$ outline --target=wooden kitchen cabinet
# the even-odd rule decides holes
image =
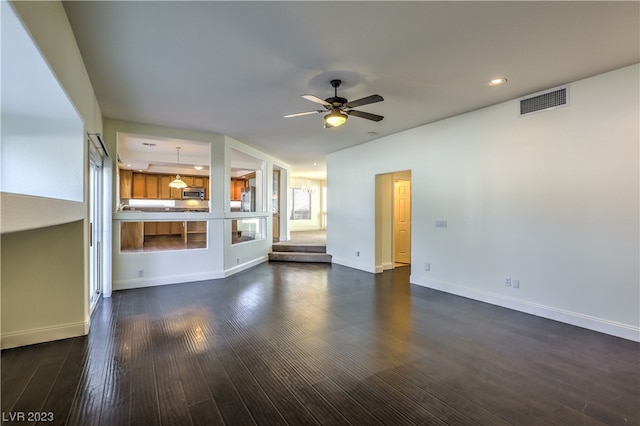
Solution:
[[[170,222],[171,226],[170,233],[171,231],[171,235],[181,235],[183,234],[184,224],[186,222]]]
[[[156,236],[158,233],[158,222],[144,222],[144,236]]]
[[[183,236],[184,222],[180,221],[171,221],[169,222],[144,222],[144,236],[163,236],[176,235]]]
[[[171,233],[171,223],[169,222],[157,222],[157,235],[161,235],[163,236],[170,235]]]
[[[120,199],[130,199],[132,196],[132,170],[119,170],[120,182]]]
[[[130,251],[141,250],[143,247],[144,238],[143,237],[143,222],[121,222],[120,226],[121,228],[121,251]]]
[[[120,197],[122,199],[134,198],[137,199],[149,199],[178,200],[182,199],[182,190],[179,188],[173,188],[169,187],[169,183],[175,179],[175,175],[154,174],[146,173],[133,172],[126,170],[121,170]],[[181,176],[181,179],[190,187],[201,187],[205,188],[205,199],[209,200],[209,178],[201,176]]]
[[[180,188],[171,188],[171,195],[170,199],[174,200],[178,200],[182,199],[182,193]]]
[[[169,175],[160,175],[159,178],[159,198],[165,200],[172,199],[172,193],[174,188],[169,187],[169,183],[175,178]]]
[[[203,184],[205,191],[205,200],[209,200],[209,179],[208,177],[204,177],[203,180]]]
[[[240,201],[241,199],[241,189],[245,187],[246,181],[247,180],[241,179],[232,178],[231,181],[230,199],[233,201]]]
[[[159,199],[159,179],[158,175],[149,174],[145,176],[145,198],[150,199]]]
[[[171,193],[168,185],[174,178],[167,175],[163,175],[133,172],[132,181],[132,198],[139,199],[164,199],[165,194],[168,200]]]
[[[203,188],[205,187],[204,178],[205,177],[198,176],[194,176],[193,179],[192,183],[192,187]]]
[[[146,175],[138,173],[133,173],[132,180],[132,198],[142,199],[146,198]]]

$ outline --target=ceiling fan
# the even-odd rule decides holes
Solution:
[[[377,94],[372,95],[349,102],[348,100],[337,95],[337,89],[342,84],[341,80],[331,80],[331,85],[334,89],[334,96],[323,100],[313,95],[302,95],[302,97],[310,101],[323,105],[326,109],[289,114],[284,116],[284,118],[289,118],[318,113],[329,112],[324,118],[325,128],[330,128],[337,127],[345,123],[348,117],[352,115],[358,117],[378,122],[385,118],[382,116],[352,109],[351,108],[383,101],[383,97]]]

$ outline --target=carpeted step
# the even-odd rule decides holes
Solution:
[[[272,245],[272,252],[297,252],[320,253],[326,253],[326,245],[308,245],[290,244],[286,244],[281,243]]]
[[[332,255],[324,253],[302,252],[282,252],[278,251],[269,253],[269,261],[296,262],[321,263],[332,263]]]

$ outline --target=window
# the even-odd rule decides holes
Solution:
[[[266,212],[266,199],[267,189],[264,174],[266,167],[266,162],[250,155],[231,148],[231,160],[230,164],[231,170],[230,206],[231,211],[254,212]]]
[[[292,207],[290,219],[293,220],[311,220],[311,194],[309,191],[299,188],[292,188]]]
[[[136,252],[193,249],[202,249],[207,247],[207,221],[159,221],[157,222],[121,222],[121,244],[120,246],[121,252]]]
[[[251,218],[247,219],[233,219],[231,222],[231,242],[234,244],[256,240],[263,240],[265,237],[266,223],[264,218]]]

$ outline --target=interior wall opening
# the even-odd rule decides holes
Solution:
[[[377,272],[404,266],[410,266],[411,260],[411,170],[375,175],[375,201],[376,205],[375,228],[376,261],[375,268]]]
[[[117,144],[118,174],[118,211],[168,212],[172,213],[191,212],[210,212],[210,143],[148,136],[118,133]],[[182,180],[183,187],[173,184],[177,180]]]

